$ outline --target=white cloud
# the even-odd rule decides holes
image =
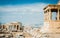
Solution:
[[[6,13],[7,11],[8,15],[6,15],[2,14],[3,18],[2,16],[2,20],[4,20],[5,22],[7,22],[5,21],[9,22],[11,17],[11,21],[14,20],[15,21],[16,20],[20,21],[25,24],[27,24],[27,25],[40,23],[40,20],[41,22],[43,17],[42,14],[41,13],[43,12],[43,8],[48,4],[42,3],[33,3],[35,4],[31,4],[19,5],[10,5],[4,6],[0,6],[0,13]],[[42,18],[39,17],[41,17],[42,15]],[[11,13],[13,14],[10,14]],[[18,14],[17,15],[17,13],[18,13]],[[21,13],[21,14],[20,15],[20,13]],[[25,14],[27,15],[24,15]],[[33,15],[32,16],[32,14],[33,14]],[[10,17],[10,15],[11,15],[11,16]],[[6,19],[7,19],[8,20],[6,20]],[[3,22],[3,21],[2,21],[2,22]]]
[[[31,4],[21,5],[13,5],[15,6],[11,5],[5,6],[0,6],[0,12],[4,12],[17,13],[24,13],[22,14],[30,13],[30,14],[34,13],[38,13],[43,11],[43,8],[48,4],[40,3],[33,3],[35,4]]]

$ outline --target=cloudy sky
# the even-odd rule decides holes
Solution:
[[[57,0],[0,0],[0,22],[2,23],[6,23],[16,21],[22,22],[24,24],[43,24],[44,14],[43,16],[44,12],[43,14],[43,9],[46,5],[51,4],[55,4],[59,1]]]

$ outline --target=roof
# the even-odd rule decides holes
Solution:
[[[59,8],[60,10],[60,5],[56,5],[50,4],[48,6],[44,7],[43,11],[44,10],[48,8],[53,8],[51,9],[55,8]]]
[[[60,0],[59,0],[57,4],[50,4],[43,9],[44,10],[49,7],[55,7],[60,8]]]

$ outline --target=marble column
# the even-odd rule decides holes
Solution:
[[[57,16],[57,20],[59,20],[59,10],[58,8]]]
[[[49,11],[49,20],[52,20],[52,13],[50,8]]]

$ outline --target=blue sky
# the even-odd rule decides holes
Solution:
[[[11,5],[22,4],[26,4],[37,3],[41,3],[39,2],[45,3],[49,3],[54,4],[55,3],[56,4],[58,0],[0,0],[0,5],[7,5],[11,4],[9,5],[13,4]]]
[[[0,22],[5,23],[16,21],[22,22],[22,23],[27,25],[32,24],[43,24],[44,14],[43,16],[44,12],[43,14],[43,9],[46,5],[51,4],[55,4],[59,1],[57,0],[0,0]]]

